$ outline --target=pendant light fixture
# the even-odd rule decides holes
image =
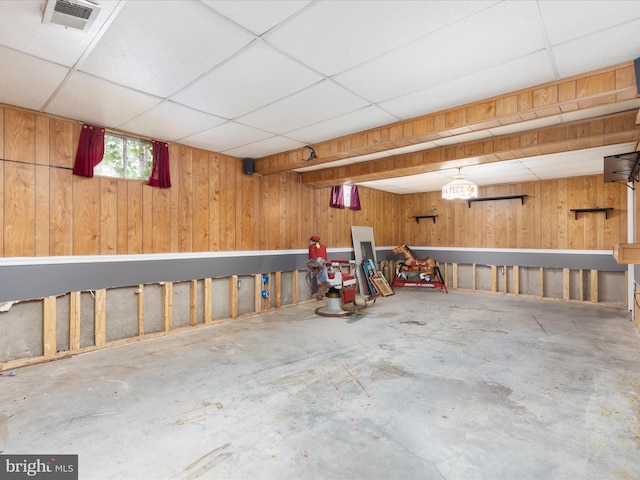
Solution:
[[[453,199],[463,199],[476,198],[478,195],[478,188],[476,184],[465,179],[460,172],[461,168],[458,168],[458,174],[454,180],[442,187],[442,198],[450,200]]]

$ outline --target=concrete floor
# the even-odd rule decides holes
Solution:
[[[362,315],[337,318],[318,317],[313,312],[319,302],[172,336],[18,369],[15,376],[0,376],[0,449],[3,453],[79,454],[79,479],[448,479],[640,479],[640,343],[627,311],[621,309],[489,294],[404,288],[368,307]]]

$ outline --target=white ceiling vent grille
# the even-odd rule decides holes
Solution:
[[[55,24],[84,31],[87,31],[94,22],[100,11],[100,6],[92,2],[85,0],[48,0],[46,6],[43,17],[43,23]]]

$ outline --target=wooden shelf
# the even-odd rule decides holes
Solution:
[[[604,212],[605,214],[605,219],[608,219],[608,211],[614,210],[615,209],[611,207],[601,208],[597,207],[595,208],[589,208],[571,209],[571,211],[575,213],[575,217],[576,221],[578,217],[578,213],[599,212]]]
[[[621,244],[614,244],[613,249],[613,255],[615,259],[618,264],[640,264],[640,243],[625,243]]]
[[[529,195],[516,195],[504,196],[488,197],[468,199],[466,200],[468,204],[469,208],[473,202],[479,202],[499,200],[520,199],[523,206],[524,202],[524,198]]]
[[[419,220],[425,218],[431,218],[433,221],[433,223],[436,223],[436,217],[439,215],[424,215],[420,216],[414,216],[415,220],[416,218],[416,223],[419,223]]]

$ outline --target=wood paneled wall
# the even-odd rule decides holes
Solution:
[[[619,183],[604,183],[602,174],[508,185],[502,185],[479,188],[479,197],[490,197],[526,195],[523,205],[520,199],[498,200],[470,203],[460,200],[443,200],[438,192],[402,196],[401,201],[402,216],[400,229],[403,242],[412,245],[489,248],[611,250],[615,243],[625,242],[627,229],[627,186]],[[572,209],[596,207],[613,207],[606,220],[603,212],[579,213],[577,219]],[[438,215],[435,225],[431,219],[421,219],[417,225],[413,215]]]
[[[316,190],[302,185],[299,174],[283,173],[269,176],[247,175],[243,173],[241,159],[175,144],[170,145],[171,189],[148,187],[144,182],[101,177],[87,178],[71,175],[80,129],[79,122],[45,115],[7,106],[0,107],[0,251],[3,257],[116,254],[291,249],[307,248],[309,236],[318,234],[329,247],[348,247],[352,245],[350,228],[351,224],[373,226],[380,244],[393,243],[396,231],[384,228],[386,212],[377,206],[386,204],[392,207],[398,202],[395,195],[364,189],[360,194],[365,207],[359,212],[328,208],[330,188]]]
[[[372,226],[378,247],[398,244],[470,247],[580,249],[610,249],[614,243],[626,241],[626,187],[618,184],[603,184],[602,175],[480,188],[480,196],[529,195],[522,206],[519,200],[477,202],[468,207],[466,202],[441,200],[439,192],[410,195],[397,195],[360,187],[361,211],[329,209],[330,188],[314,189],[302,184],[299,174],[281,173],[264,176],[243,174],[241,159],[175,144],[170,145],[172,189],[148,187],[144,182],[97,177],[90,179],[71,175],[80,129],[78,122],[7,106],[0,106],[0,252],[2,257],[293,249],[307,248],[309,236],[317,234],[329,248],[348,248],[352,246],[351,225]],[[601,213],[580,214],[576,221],[570,208],[614,207],[607,221]],[[436,224],[427,218],[417,223],[412,216],[438,214]]]

